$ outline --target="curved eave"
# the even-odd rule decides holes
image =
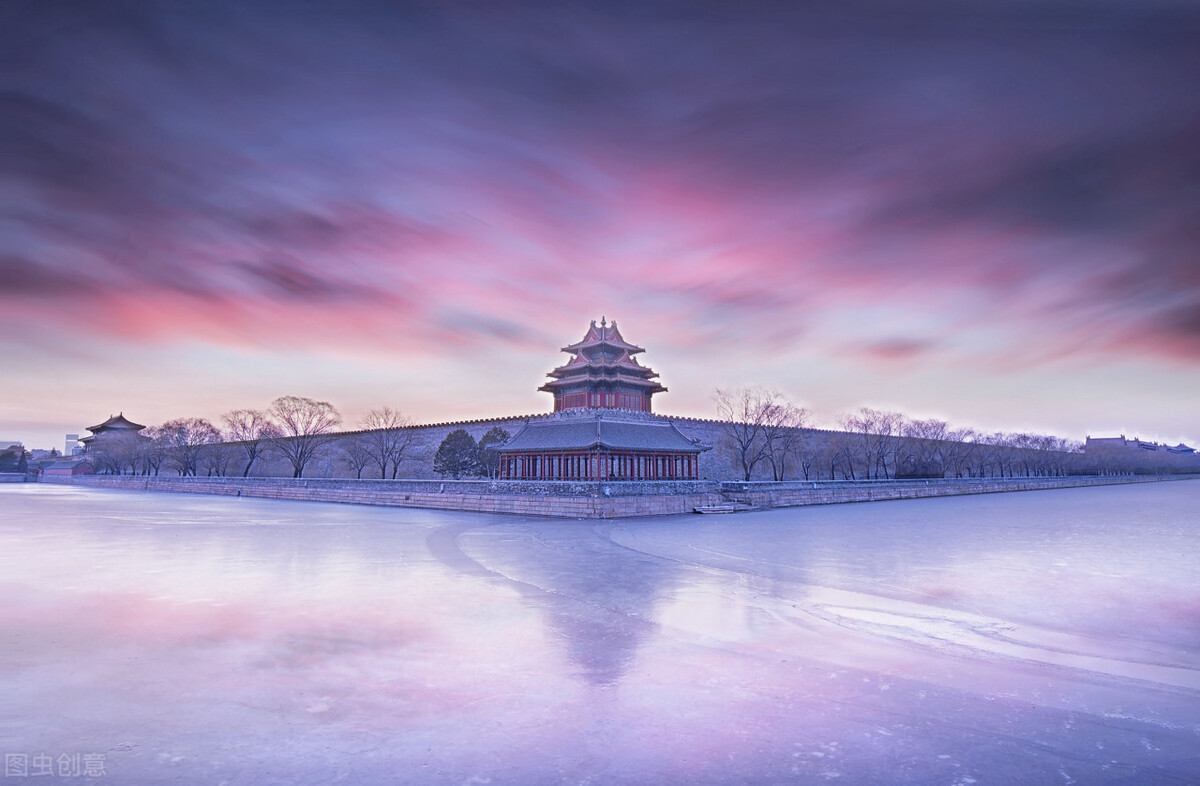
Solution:
[[[649,391],[666,392],[667,388],[660,383],[649,379],[622,377],[604,377],[600,378],[588,377],[570,377],[572,378],[556,379],[548,382],[537,389],[540,391],[549,392],[578,385],[582,387],[611,386],[618,386],[623,385]]]
[[[96,432],[103,430],[124,430],[139,431],[145,429],[146,426],[135,423],[124,417],[123,413],[116,416],[112,416],[103,423],[93,426],[87,427],[88,431]]]
[[[561,348],[561,351],[573,354],[577,354],[586,349],[590,349],[595,347],[608,346],[619,350],[623,350],[627,352],[631,355],[645,352],[645,349],[628,343],[623,341],[615,341],[608,339],[592,339],[583,341]]]
[[[559,379],[590,379],[637,378],[648,379],[660,376],[651,369],[639,366],[635,367],[612,365],[603,366],[591,365],[586,367],[574,366],[566,366],[557,368],[547,373],[547,376]]]
[[[547,373],[546,377],[561,377],[567,374],[577,374],[595,371],[626,371],[644,376],[655,377],[660,376],[652,368],[634,362],[613,360],[613,361],[596,360],[585,362],[577,362],[573,360],[567,364],[562,365]]]

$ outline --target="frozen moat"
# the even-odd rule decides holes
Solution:
[[[0,749],[13,782],[236,784],[634,784],[774,783],[1065,784],[1200,783],[1200,480],[598,523],[18,484],[0,487]]]

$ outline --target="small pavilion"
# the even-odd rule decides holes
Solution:
[[[554,395],[554,414],[531,422],[497,449],[499,456],[499,478],[513,480],[695,480],[699,478],[699,454],[710,448],[686,436],[668,419],[650,414],[652,396],[667,389],[656,381],[657,373],[639,364],[633,356],[645,350],[624,340],[615,324],[602,319],[598,326],[593,320],[583,340],[563,348],[573,359],[548,373],[551,380],[538,389]]]

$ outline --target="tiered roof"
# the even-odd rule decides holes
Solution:
[[[659,375],[651,369],[640,365],[633,356],[646,350],[626,341],[621,335],[615,322],[610,325],[603,317],[599,325],[593,320],[582,340],[561,349],[573,356],[571,360],[549,372],[550,381],[538,389],[557,395],[572,390],[636,392],[648,396],[668,390],[654,379]]]

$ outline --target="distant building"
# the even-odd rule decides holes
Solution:
[[[41,472],[45,476],[56,477],[94,474],[94,469],[90,463],[85,460],[79,459],[65,459],[53,462],[43,467]]]
[[[102,423],[88,428],[92,434],[78,441],[84,445],[84,452],[95,449],[97,445],[114,438],[136,438],[146,426],[134,423],[123,416],[123,412],[116,416],[112,416]]]
[[[1195,449],[1181,443],[1175,446],[1170,446],[1160,443],[1142,441],[1138,438],[1128,439],[1123,435],[1116,437],[1098,438],[1086,437],[1084,451],[1099,449],[1130,449],[1154,452],[1161,451],[1174,454],[1195,454]]]
[[[583,339],[562,349],[573,356],[569,362],[548,373],[552,380],[538,389],[554,396],[554,415],[530,422],[519,432],[496,449],[499,453],[499,475],[501,479],[544,480],[692,480],[699,479],[699,454],[710,448],[684,436],[669,419],[651,415],[651,397],[667,389],[653,379],[658,375],[632,357],[645,350],[625,341],[614,323],[610,326],[603,317],[599,326],[593,321]]]
[[[83,451],[83,445],[80,443],[79,434],[66,434],[65,439],[63,455],[68,456],[75,455]]]
[[[25,471],[27,466],[26,451],[21,441],[6,440],[0,442],[0,472],[11,473]]]

